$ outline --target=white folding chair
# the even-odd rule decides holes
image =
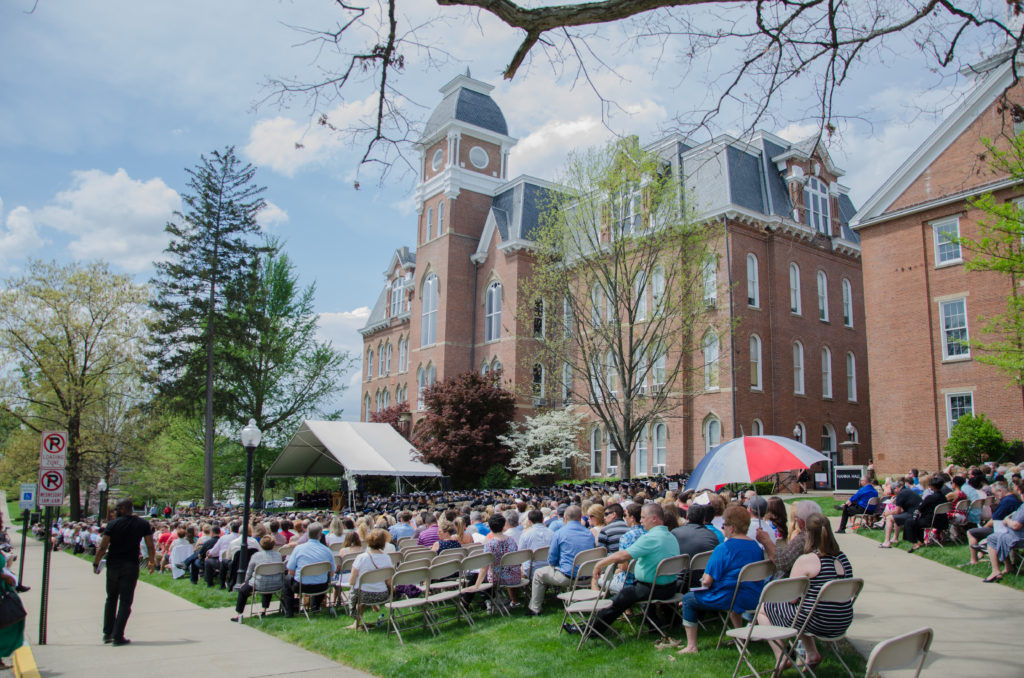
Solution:
[[[474,623],[462,599],[462,582],[461,578],[462,566],[460,562],[448,561],[430,567],[428,580],[425,584],[424,592],[427,603],[428,622],[436,631],[440,622],[456,620],[460,617],[464,618],[469,626],[473,627]],[[439,613],[447,606],[451,606],[455,613],[450,617],[442,618]],[[438,589],[434,585],[442,582],[455,584],[454,586]],[[448,579],[455,576],[454,580]]]
[[[392,579],[396,573],[394,567],[384,567],[376,569],[360,572],[357,581],[353,583],[351,591],[352,597],[350,603],[352,616],[355,617],[357,613],[355,608],[358,604],[358,591],[364,586],[371,584],[384,583]],[[358,623],[364,630],[369,630],[364,621],[360,616]]]
[[[723,627],[715,648],[719,650],[729,627],[731,613],[735,605],[741,586],[746,583],[752,583],[764,581],[772,577],[776,571],[774,563],[768,560],[763,560],[748,564],[741,569],[728,608],[720,612]]]
[[[751,662],[749,649],[752,642],[764,641],[778,644],[781,650],[772,670],[772,675],[778,675],[802,629],[810,615],[804,615],[801,622],[801,611],[810,581],[807,577],[772,580],[763,588],[752,622],[744,627],[726,630],[726,635],[735,640],[739,655],[733,674],[733,678],[738,674],[741,665],[744,661],[756,677],[762,675]],[[795,601],[797,610],[791,626],[780,626],[756,623],[758,616],[766,603],[787,603]],[[803,676],[805,670],[798,664],[793,664]]]
[[[869,656],[866,667],[865,678],[870,678],[879,672],[900,669],[917,660],[917,665],[914,674],[914,678],[918,678],[928,654],[933,638],[933,630],[929,627],[925,627],[906,634],[883,641],[876,645]]]
[[[595,592],[596,596],[581,600],[571,601],[566,604],[566,617],[576,625],[580,632],[580,639],[576,649],[580,650],[584,643],[590,636],[595,635],[599,637],[614,648],[614,642],[605,634],[609,632],[620,640],[622,636],[613,627],[603,624],[598,628],[598,613],[612,606],[612,600],[609,593],[612,577],[605,578],[600,590]],[[589,576],[598,560],[590,560],[580,566],[580,570],[589,570]]]
[[[297,574],[299,579],[296,582],[295,592],[299,602],[299,611],[303,613],[309,622],[309,609],[306,604],[305,597],[309,596],[311,601],[317,596],[323,595],[326,600],[327,595],[326,590],[310,594],[303,591],[303,585],[301,580],[316,576],[325,575],[328,579],[328,586],[330,583],[330,575],[334,567],[334,563],[320,562],[308,564],[302,567]],[[332,614],[336,614],[333,607],[330,607]]]
[[[659,633],[662,638],[668,637],[666,633],[654,620],[650,615],[652,606],[658,604],[666,605],[672,611],[674,616],[680,615],[679,606],[683,597],[677,586],[674,594],[666,598],[656,598],[654,594],[655,589],[652,585],[647,601],[641,601],[641,609],[640,622],[637,629],[637,639],[642,635],[644,627],[643,620],[647,620],[651,627]],[[687,553],[662,559],[657,566],[654,579],[652,583],[656,584],[661,577],[670,576],[676,579],[683,573],[688,571],[690,558]]]
[[[409,597],[401,598],[396,598],[396,587],[409,585],[419,587],[426,592],[429,579],[429,569],[423,568],[395,572],[392,581],[389,600],[384,606],[388,613],[387,621],[388,627],[387,632],[389,636],[392,629],[399,638],[400,644],[404,645],[404,641],[401,635],[401,629],[411,629],[412,625],[402,626],[401,622],[412,616],[418,611],[421,617],[422,628],[430,631],[431,635],[435,635],[435,629],[429,622],[429,617],[426,608],[428,604],[426,596],[413,598]]]
[[[513,568],[517,570],[521,573],[521,567],[524,563],[529,562],[532,556],[532,552],[528,550],[509,552],[503,555],[500,560],[499,569],[506,568]],[[521,575],[519,583],[513,584],[501,584],[500,573],[495,573],[495,579],[499,584],[499,589],[506,591],[515,590],[521,590],[529,587],[530,583],[528,579]],[[508,616],[510,612],[503,599],[499,594],[495,596],[499,610],[503,615]]]
[[[864,579],[851,577],[843,579],[837,579],[826,582],[821,588],[813,606],[808,615],[808,621],[812,618],[820,605],[827,604],[848,604],[852,607],[864,586]],[[808,635],[829,646],[839,662],[847,672],[851,678],[853,678],[853,672],[841,657],[839,650],[839,642],[845,638],[845,633],[832,637],[827,637],[805,632]],[[809,672],[814,676],[814,671],[808,667]]]
[[[854,514],[850,521],[850,530],[856,530],[862,527],[871,528],[878,516],[877,511],[880,499],[876,496],[870,498],[864,512],[859,514]]]
[[[172,579],[177,579],[184,576],[189,572],[181,564],[194,553],[193,545],[186,543],[179,543],[171,549],[169,557],[171,565],[171,573]]]
[[[255,603],[257,596],[279,594],[279,602],[280,600],[280,595],[283,589],[283,578],[286,571],[286,566],[284,562],[277,563],[265,563],[257,564],[254,569],[254,580],[255,586],[249,601],[249,616],[254,616]],[[277,575],[277,584],[272,586],[268,586],[261,583],[266,581],[266,579]]]

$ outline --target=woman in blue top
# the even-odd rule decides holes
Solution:
[[[697,652],[698,613],[703,610],[724,610],[729,607],[740,572],[745,565],[764,560],[764,554],[759,544],[747,536],[750,522],[750,513],[742,506],[732,506],[725,511],[722,530],[727,540],[715,548],[704,572],[701,583],[704,590],[687,592],[682,601],[682,614],[687,640],[687,646],[681,650],[679,654],[691,654]],[[733,619],[737,626],[741,625],[738,613],[756,608],[764,582],[748,582],[741,586],[732,609]]]

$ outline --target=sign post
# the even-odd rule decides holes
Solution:
[[[30,512],[35,506],[36,486],[31,483],[22,483],[20,488],[19,499],[19,507],[23,512],[23,521],[21,545],[19,560],[19,566],[18,583],[22,584],[26,547],[27,533],[29,529],[30,521]]]
[[[41,438],[39,465],[37,502],[40,507],[45,507],[44,530],[44,544],[41,591],[40,598],[39,645],[46,645],[47,636],[48,585],[51,554],[51,538],[52,506],[60,507],[63,503],[65,483],[65,471],[67,452],[67,431],[43,431]]]

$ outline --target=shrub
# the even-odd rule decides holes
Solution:
[[[955,424],[951,432],[945,448],[947,458],[951,463],[962,466],[976,465],[991,459],[999,459],[1007,448],[1002,433],[983,413],[978,415],[963,415]]]
[[[481,484],[483,489],[505,489],[513,486],[512,477],[501,464],[491,465],[482,479]]]

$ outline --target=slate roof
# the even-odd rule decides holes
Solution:
[[[504,116],[499,107],[489,95],[460,86],[446,96],[432,113],[424,129],[423,138],[429,137],[446,123],[454,119],[504,135],[508,135],[508,127]]]
[[[534,240],[539,226],[540,217],[545,209],[550,196],[550,189],[531,182],[527,179],[516,180],[512,186],[496,195],[492,200],[490,212],[494,219],[496,229],[503,243],[519,240]],[[482,239],[478,251],[485,251],[489,244]]]
[[[366,323],[359,331],[365,335],[379,328],[387,325],[388,321],[387,315],[389,287],[385,286],[381,291]]]

